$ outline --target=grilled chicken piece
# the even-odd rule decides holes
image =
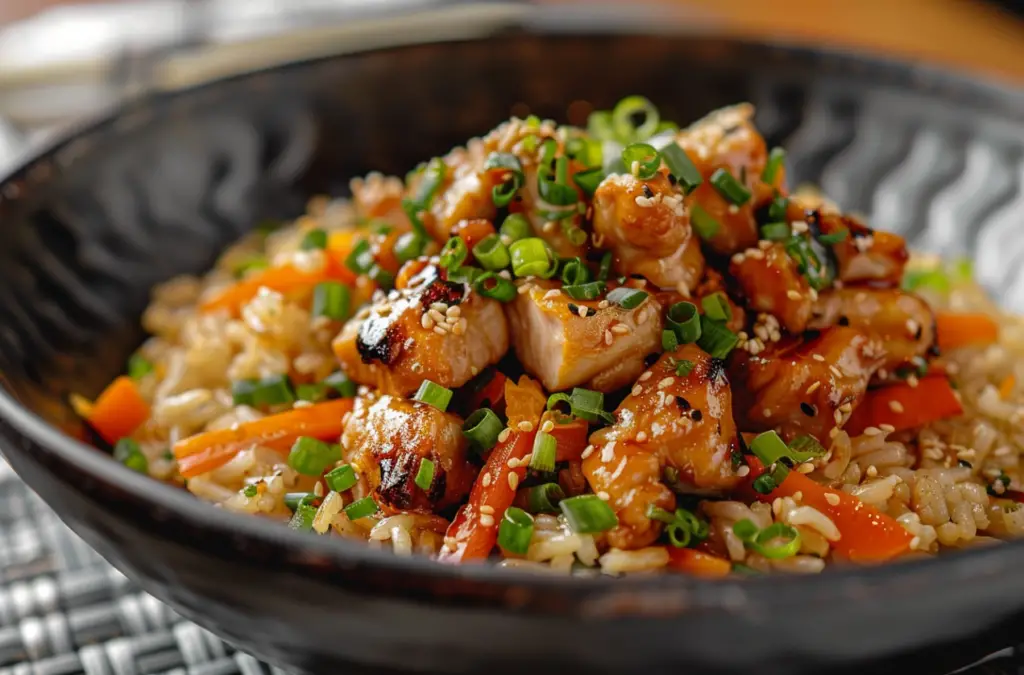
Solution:
[[[878,340],[850,327],[832,327],[806,339],[791,337],[774,344],[756,356],[740,350],[730,363],[730,373],[735,384],[736,412],[737,423],[745,430],[760,431],[777,428],[787,441],[806,433],[826,442],[831,431],[840,422],[845,421],[862,398],[872,375],[882,362],[884,351]]]
[[[619,519],[619,526],[608,534],[611,546],[629,549],[647,546],[659,536],[662,526],[645,515],[651,504],[670,510],[675,508],[675,496],[662,480],[665,469],[671,468],[678,472],[678,480],[701,491],[727,491],[739,480],[732,469],[731,454],[739,446],[732,414],[732,396],[723,361],[712,358],[695,345],[689,344],[661,357],[640,379],[615,412],[616,424],[593,433],[590,440],[594,447],[583,463],[583,471],[592,489],[599,494],[606,493]],[[677,365],[686,362],[693,364],[687,375],[677,375]]]
[[[508,332],[505,317],[499,302],[467,290],[464,284],[441,280],[436,265],[428,265],[409,280],[406,287],[380,298],[347,323],[332,345],[335,354],[350,378],[359,383],[379,388],[382,392],[402,396],[412,394],[426,378],[449,389],[461,386],[486,367],[498,361],[508,349]]]
[[[771,243],[736,254],[732,257],[729,269],[730,273],[737,281],[747,299],[747,304],[750,309],[774,315],[789,332],[797,334],[805,329],[811,314],[814,293],[811,289],[806,278],[800,274],[796,263],[787,253],[784,246],[779,243]]]
[[[645,356],[660,349],[662,321],[660,304],[651,296],[636,308],[627,310],[617,305],[597,300],[590,301],[574,300],[560,290],[558,282],[541,280],[519,282],[529,287],[507,306],[513,346],[526,371],[540,380],[548,391],[558,391],[582,385],[600,391],[612,391],[632,382],[643,369]]]
[[[784,171],[777,172],[774,185],[768,185],[761,178],[767,159],[766,143],[751,121],[754,110],[748,103],[719,109],[679,133],[676,141],[687,153],[704,178],[704,182],[685,199],[688,209],[697,204],[718,222],[719,228],[707,241],[711,248],[721,254],[730,254],[756,245],[759,235],[754,213],[757,207],[774,196],[776,185],[780,190],[784,182]],[[739,206],[734,205],[723,197],[710,182],[710,178],[717,169],[725,169],[752,193],[751,199]]]
[[[466,148],[454,148],[444,159],[446,169],[445,178],[426,211],[420,216],[431,237],[442,242],[446,241],[452,228],[462,220],[480,218],[491,220],[496,216],[496,210],[492,196],[492,188],[503,181],[503,172],[483,170],[486,154],[478,142]],[[410,182],[407,197],[414,198],[419,192],[425,175],[421,174]]]
[[[849,234],[840,242],[831,246],[837,262],[837,278],[845,284],[865,282],[877,287],[899,287],[909,255],[904,238],[896,234],[873,230],[855,217],[828,210],[804,211],[804,217],[813,232],[817,229],[821,234],[837,234],[845,231]]]
[[[396,510],[429,513],[460,502],[469,492],[478,470],[467,460],[467,442],[462,433],[462,419],[427,404],[387,395],[379,396],[373,394],[358,398],[341,438],[346,458],[367,480],[380,505]],[[414,483],[423,458],[434,463],[433,479],[428,489],[422,489]]]
[[[843,288],[823,292],[814,306],[810,328],[818,329],[833,325],[849,326],[880,340],[885,352],[883,368],[892,371],[911,362],[917,357],[924,357],[932,346],[935,338],[934,316],[929,305],[916,295],[896,289]]]
[[[613,269],[620,275],[640,274],[660,288],[680,288],[684,295],[697,285],[705,268],[699,240],[692,230],[681,192],[667,177],[667,172],[663,171],[650,180],[642,181],[629,174],[613,174],[602,181],[595,193],[593,203],[593,224],[595,240],[613,251]]]

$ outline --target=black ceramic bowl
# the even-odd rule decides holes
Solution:
[[[881,226],[897,229],[928,249],[977,254],[985,281],[1007,295],[1020,284],[1024,100],[1019,92],[920,67],[855,56],[689,35],[671,24],[619,26],[570,24],[540,10],[521,8],[495,23],[463,18],[450,31],[489,38],[375,50],[278,67],[143,101],[100,120],[37,154],[0,184],[0,365],[4,387],[0,407],[3,451],[16,470],[76,532],[119,568],[189,618],[262,658],[303,671],[586,672],[662,671],[764,673],[862,668],[866,663],[909,664],[914,672],[950,670],[1010,641],[1024,609],[1024,542],[881,568],[830,571],[814,578],[777,577],[709,583],[679,576],[584,580],[522,575],[481,566],[445,567],[423,559],[402,559],[349,542],[303,535],[266,521],[226,513],[130,471],[74,438],[81,432],[65,402],[68,392],[96,393],[118,371],[141,336],[136,324],[151,285],[176,273],[202,271],[221,248],[265,216],[295,215],[309,194],[342,191],[349,177],[373,169],[401,173],[417,162],[485,131],[515,110],[563,119],[577,99],[607,108],[623,95],[641,93],[653,99],[670,119],[686,122],[724,104],[750,99],[769,142],[787,144],[794,178],[821,182],[845,207],[872,212]]]

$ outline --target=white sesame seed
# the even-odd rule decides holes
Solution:
[[[445,303],[439,302],[435,302],[430,305],[430,309],[439,312],[446,312],[449,306]]]
[[[646,432],[641,431],[637,433],[636,437],[636,441],[640,443],[643,443],[647,441],[648,437],[646,433]]]
[[[838,409],[834,411],[834,422],[838,425],[842,424],[843,418],[843,413]]]
[[[904,408],[902,404],[898,401],[893,400],[889,402],[889,409],[893,412],[898,414],[904,412]]]
[[[816,391],[821,385],[821,381],[815,381],[806,389],[805,393],[809,395]]]
[[[803,474],[807,474],[812,472],[814,468],[812,464],[808,462],[804,462],[796,467],[797,472]]]
[[[507,479],[509,486],[512,490],[517,490],[519,483],[519,478],[518,474],[514,472],[510,472],[507,477]]]
[[[597,494],[598,498],[604,501],[609,501],[610,499],[610,495],[605,491],[598,491]]]
[[[609,329],[614,333],[622,335],[630,333],[630,328],[624,324],[616,324]]]
[[[797,291],[793,289],[787,290],[787,297],[791,300],[798,301],[802,299],[802,295]]]
[[[545,433],[549,433],[553,430],[554,426],[553,421],[549,419],[544,422],[541,427],[541,431]]]
[[[734,264],[739,265],[743,263],[745,259],[745,254],[741,252],[733,255],[730,261]]]
[[[432,320],[436,323],[445,323],[445,318],[444,314],[440,311],[433,308],[429,310],[429,315]]]
[[[674,377],[666,377],[659,381],[657,386],[660,390],[666,388],[674,383]]]
[[[798,501],[796,502],[802,501],[803,496],[802,491],[798,491],[794,493],[792,497],[793,497],[794,501]]]
[[[495,511],[493,507],[489,505],[481,505],[479,509],[482,514],[494,514]]]
[[[444,327],[439,325],[435,325],[433,329],[433,332],[440,335],[446,335],[448,332]]]
[[[586,306],[580,305],[579,307],[578,305],[577,313],[580,317],[585,318],[587,317],[588,309]]]
[[[881,434],[881,430],[874,426],[870,426],[863,429],[863,434],[870,437],[876,436]]]
[[[738,206],[734,204],[730,204],[728,208],[728,212],[733,215],[737,214],[739,212],[739,208]]]
[[[452,332],[456,335],[464,335],[466,331],[468,325],[465,318],[460,318],[455,324],[452,328]]]
[[[542,300],[548,300],[559,297],[561,293],[559,289],[549,289],[542,298]]]
[[[499,433],[498,438],[498,442],[505,442],[508,438],[512,432],[510,428],[505,428]]]
[[[507,460],[506,466],[511,469],[517,469],[520,465],[520,460],[514,457]]]
[[[895,427],[890,424],[880,424],[879,429],[884,432],[890,433],[895,432]]]
[[[792,232],[795,234],[801,234],[806,233],[809,229],[808,224],[804,221],[794,221],[792,224]]]
[[[598,303],[598,308],[600,309],[604,309],[609,308],[610,304],[608,300],[603,300]]]
[[[557,224],[555,221],[548,221],[543,224],[541,229],[545,233],[552,233],[557,226]]]
[[[776,497],[772,502],[772,512],[776,515],[780,515],[782,508],[782,502],[781,498]]]
[[[611,345],[614,340],[614,336],[610,330],[606,330],[604,333],[604,341],[606,345]]]
[[[525,420],[518,423],[517,428],[521,431],[525,432],[529,432],[533,430],[533,424],[529,421]]]
[[[866,471],[866,475],[869,477],[877,477],[878,473],[878,468],[874,465],[869,465]]]
[[[838,506],[841,500],[838,494],[831,492],[826,492],[824,496],[826,501],[833,506]]]
[[[474,365],[475,366],[471,366],[470,371],[473,376],[474,376],[478,375],[480,371],[478,367]]]
[[[323,497],[324,494],[323,485],[319,480],[314,486],[313,491],[315,496],[319,497]]]
[[[586,459],[593,454],[596,449],[594,445],[588,445],[581,454],[581,459]]]
[[[631,389],[631,394],[634,396],[638,396],[643,392],[643,388],[638,384]]]
[[[519,286],[517,289],[517,294],[524,294],[528,292],[532,289],[532,285],[527,283]]]
[[[746,477],[750,472],[750,467],[746,465],[742,465],[736,472],[737,476],[742,477]]]
[[[911,549],[917,549],[920,547],[921,541],[919,536],[914,536],[911,540],[909,545]]]
[[[493,516],[489,514],[481,514],[479,517],[480,524],[486,527],[490,527],[494,525],[495,521]]]
[[[849,401],[840,405],[839,409],[842,413],[847,414],[852,411],[852,405]]]
[[[649,208],[653,207],[653,203],[651,199],[643,195],[637,195],[634,200],[637,205],[644,208]]]
[[[652,372],[650,371],[644,371],[638,379],[639,382],[643,382],[647,380],[652,376]]]
[[[826,360],[825,357],[820,354],[813,354],[812,357],[815,360],[820,362],[824,362]]]
[[[482,479],[482,483],[484,487],[486,487],[490,485],[492,481],[492,477],[490,473],[484,473],[484,475]]]
[[[772,242],[768,240],[762,240],[758,242],[758,246],[759,250],[763,251],[767,251],[772,246]]]
[[[771,416],[771,412],[770,408],[765,407],[767,408],[763,408],[762,412],[762,416],[766,418],[770,417]]]
[[[423,314],[421,317],[421,326],[425,329],[429,330],[433,328],[434,322],[428,314]]]

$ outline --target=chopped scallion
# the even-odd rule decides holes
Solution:
[[[288,465],[301,474],[312,476],[320,476],[328,466],[341,459],[341,449],[339,445],[327,443],[312,437],[301,436],[294,442],[288,457]]]
[[[780,147],[775,147],[770,152],[764,169],[761,177],[764,182],[774,186],[780,168],[783,167],[786,154],[785,150]]]
[[[325,481],[330,490],[340,493],[349,490],[357,484],[358,478],[353,467],[347,464],[333,469],[325,475]]]
[[[233,269],[234,276],[239,279],[243,278],[248,274],[253,271],[265,269],[269,266],[269,262],[265,255],[255,254],[246,258],[235,265]]]
[[[473,247],[472,251],[475,258],[485,270],[494,271],[503,269],[509,266],[511,259],[509,251],[507,247],[501,240],[499,235],[494,234],[487,237],[482,240]]]
[[[660,116],[657,109],[651,101],[641,96],[631,96],[621,99],[612,111],[610,121],[612,130],[618,140],[623,143],[630,143],[643,141],[657,133],[660,121]]]
[[[822,234],[818,236],[818,241],[825,245],[832,245],[840,243],[847,239],[849,232],[847,229],[843,229],[827,234]]]
[[[300,250],[322,250],[326,248],[327,244],[327,233],[321,229],[312,229],[305,234],[300,244]]]
[[[751,199],[751,192],[742,184],[727,170],[723,168],[719,168],[712,175],[709,180],[711,184],[720,195],[733,205],[738,206],[742,206]]]
[[[354,247],[346,259],[345,264],[355,274],[360,275],[368,273],[375,263],[373,253],[369,242],[365,240],[360,240]]]
[[[423,491],[428,491],[433,484],[435,472],[435,463],[431,460],[426,458],[422,458],[416,475],[413,482]]]
[[[314,493],[310,492],[292,492],[285,494],[283,500],[287,508],[294,512],[301,505],[313,505],[318,499]]]
[[[724,323],[712,320],[706,315],[701,317],[701,334],[697,342],[698,346],[714,358],[725,360],[738,343],[738,336],[727,328]]]
[[[602,167],[598,166],[593,168],[588,169],[578,172],[573,175],[573,180],[577,186],[589,196],[594,194],[605,177],[604,171]]]
[[[650,180],[656,176],[661,165],[661,157],[658,151],[650,145],[645,143],[634,143],[625,147],[622,152],[622,159],[627,170],[641,180]]]
[[[597,276],[598,280],[606,281],[610,275],[613,258],[611,251],[606,251],[602,256],[599,266],[599,271]]]
[[[319,402],[327,399],[329,389],[327,385],[322,383],[306,383],[297,385],[295,389],[296,395],[299,400],[311,402]]]
[[[513,506],[506,509],[499,526],[497,542],[502,549],[511,553],[522,555],[528,551],[534,530],[534,518],[524,510]]]
[[[283,374],[268,377],[258,380],[239,380],[232,383],[233,404],[238,405],[247,405],[256,408],[294,402],[296,397],[288,376]]]
[[[465,421],[462,428],[464,435],[478,452],[485,452],[494,447],[501,432],[504,428],[504,425],[495,413],[489,408],[480,408],[472,413]]]
[[[300,531],[308,531],[312,530],[313,522],[318,508],[310,504],[299,503],[293,515],[288,524],[289,528]]]
[[[336,371],[323,380],[324,384],[338,392],[342,398],[351,398],[356,396],[357,390],[357,385],[342,371]]]
[[[606,286],[605,282],[601,281],[596,281],[587,283],[570,286],[563,286],[561,290],[575,300],[593,300],[599,297],[604,293]]]
[[[462,266],[468,256],[468,250],[465,241],[460,237],[456,236],[448,239],[440,253],[440,265],[447,270],[451,271]]]
[[[506,217],[501,226],[500,230],[500,234],[510,240],[509,243],[530,237],[532,234],[532,228],[527,218],[521,214],[515,213]]]
[[[350,504],[343,509],[348,518],[353,521],[376,514],[379,508],[372,496],[367,496]]]
[[[778,559],[791,557],[799,553],[801,542],[800,532],[790,525],[779,522],[774,523],[766,528],[759,530],[755,524],[748,519],[744,519],[734,524],[733,530],[737,537],[748,547],[765,557],[771,559]]]
[[[676,364],[675,373],[678,377],[687,377],[692,371],[695,366],[694,362],[686,359],[678,361]]]
[[[577,257],[567,260],[562,268],[561,277],[563,284],[567,286],[584,284],[591,281],[590,271],[581,259]]]
[[[556,483],[546,483],[532,487],[527,494],[527,506],[530,512],[535,514],[544,513],[553,514],[559,511],[558,506],[559,502],[565,499],[565,494],[561,487]]]
[[[248,498],[252,498],[257,496],[258,492],[258,488],[256,484],[251,484],[244,487],[242,491],[243,495]]]
[[[618,518],[610,506],[596,495],[587,494],[561,500],[559,504],[561,510],[573,532],[579,534],[589,534],[607,531],[618,525]]]
[[[750,445],[751,452],[760,459],[765,466],[768,467],[780,460],[789,456],[789,448],[775,431],[766,431],[754,438]]]
[[[662,331],[662,347],[663,351],[670,352],[674,351],[678,348],[679,344],[678,338],[674,330],[670,329],[666,329]]]
[[[497,300],[501,302],[510,302],[517,297],[517,290],[515,285],[509,280],[494,272],[487,272],[478,276],[473,282],[473,287],[480,295]]]
[[[648,297],[648,293],[641,290],[625,287],[621,287],[611,290],[607,295],[606,299],[611,303],[617,304],[624,309],[634,309],[642,304]]]
[[[336,281],[325,281],[316,285],[314,289],[312,308],[312,316],[323,316],[336,321],[345,321],[349,316],[351,304],[351,295],[348,287]]]
[[[703,178],[701,173],[685,151],[680,146],[673,142],[661,149],[661,156],[667,165],[672,176],[676,178],[679,184],[687,195],[703,183]]]
[[[691,224],[697,233],[702,239],[707,240],[712,238],[717,234],[721,227],[720,223],[697,203],[690,206],[690,218]]]
[[[590,422],[604,421],[610,423],[614,422],[614,417],[604,410],[604,393],[576,387],[572,390],[569,400],[572,415]]]
[[[472,286],[485,272],[479,268],[471,266],[462,266],[458,268],[447,271],[447,279],[453,282],[466,284]]]
[[[398,261],[402,263],[415,259],[422,255],[426,248],[428,242],[427,238],[420,233],[415,231],[411,231],[403,234],[396,240],[393,251]]]
[[[706,316],[716,321],[728,321],[731,317],[731,307],[727,297],[724,293],[719,291],[703,297],[701,300],[702,307]]]
[[[785,222],[772,222],[761,227],[761,234],[762,238],[772,241],[783,241],[787,239],[791,236],[791,229],[789,224]]]
[[[142,452],[138,443],[133,439],[125,437],[118,440],[115,444],[113,450],[113,458],[117,461],[129,468],[139,473],[148,474],[148,459]]]
[[[413,398],[417,401],[430,405],[442,411],[446,411],[453,394],[451,390],[435,383],[429,380],[424,380]]]
[[[153,364],[140,354],[136,353],[129,358],[127,365],[127,372],[130,378],[134,380],[138,380],[153,372],[154,368]]]
[[[652,505],[648,506],[646,514],[648,518],[662,522],[666,525],[666,532],[672,545],[678,548],[685,548],[692,543],[696,543],[706,538],[711,530],[708,523],[700,519],[687,509],[683,508],[676,509],[673,513]]]
[[[535,435],[531,458],[529,465],[531,469],[540,472],[553,472],[555,467],[555,462],[557,446],[557,440],[550,434],[540,431]]]
[[[699,314],[696,307],[693,303],[683,301],[673,304],[669,309],[666,315],[666,323],[675,333],[679,344],[688,344],[698,341],[702,334],[702,326]]]
[[[510,248],[511,259],[514,274],[519,277],[536,276],[543,278],[549,278],[554,275],[557,267],[549,248],[544,240],[536,237],[530,237],[513,242]]]
[[[768,213],[769,222],[786,222],[787,218],[789,203],[789,199],[782,195],[776,195],[773,199],[769,206]]]

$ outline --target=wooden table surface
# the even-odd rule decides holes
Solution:
[[[986,73],[993,76],[1024,81],[1024,22],[981,0],[665,0],[695,7],[708,16],[717,18],[727,31],[749,36],[772,36],[816,44],[858,48],[927,60]],[[0,24],[28,16],[43,9],[69,3],[65,0],[0,0]],[[551,2],[589,2],[593,0],[543,0]]]

